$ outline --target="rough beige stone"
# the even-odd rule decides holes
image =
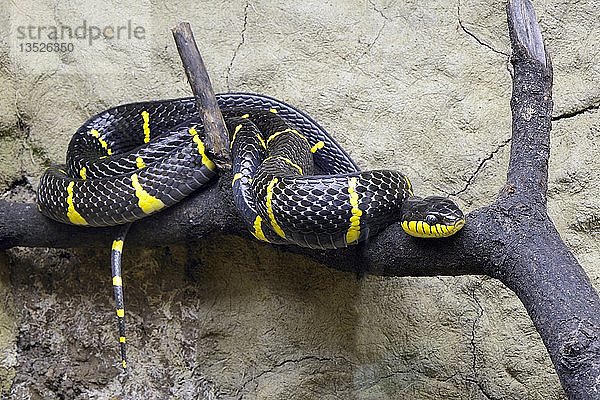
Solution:
[[[15,376],[15,368],[17,364],[16,353],[16,344],[14,339],[16,335],[16,328],[17,324],[10,282],[9,273],[6,256],[0,253],[0,296],[2,307],[0,307],[0,397],[3,398],[9,394],[12,382]]]
[[[0,280],[0,291],[13,290],[19,322],[18,339],[10,329],[12,300],[1,312],[0,347],[19,364],[0,371],[0,388],[12,387],[12,398],[86,398],[399,399],[565,399],[544,347],[518,299],[496,281],[482,277],[394,278],[358,277],[326,269],[273,247],[233,237],[211,237],[185,248],[125,249],[124,275],[131,375],[126,379],[119,375],[107,251],[17,250],[9,252],[11,280]],[[107,107],[130,101],[183,96],[189,93],[169,28],[182,19],[190,21],[217,91],[250,91],[264,93],[299,106],[320,121],[364,168],[396,168],[409,174],[418,194],[450,194],[468,211],[490,202],[503,185],[510,146],[510,85],[509,48],[503,2],[474,0],[378,1],[200,1],[136,2],[127,14],[92,1],[62,2],[44,0],[29,12],[38,24],[77,24],[83,19],[116,24],[131,18],[147,28],[147,39],[89,46],[79,43],[79,51],[61,58],[36,58],[28,64],[14,49],[16,13],[28,11],[25,1],[0,5],[0,16],[10,22],[0,25],[0,72],[0,187],[5,188],[24,177],[38,177],[46,164],[63,160],[70,134],[91,115]],[[562,235],[598,287],[600,276],[600,206],[598,154],[600,81],[599,54],[600,33],[593,1],[549,0],[534,2],[555,68],[555,114],[549,187],[549,211]]]

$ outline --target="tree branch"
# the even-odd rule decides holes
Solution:
[[[229,135],[221,113],[205,66],[198,49],[189,22],[181,22],[171,30],[190,85],[194,94],[199,112],[205,128],[205,139],[209,153],[218,168],[222,170],[231,168],[231,159],[229,151]]]
[[[542,64],[542,68],[547,68],[550,60],[546,53],[541,32],[533,6],[530,1],[509,1],[507,4],[507,9],[509,29],[509,33],[513,49],[513,54],[518,50],[524,58],[535,60]]]
[[[513,55],[514,77],[511,104],[513,118],[511,148],[506,185],[495,203],[471,212],[467,217],[467,224],[456,236],[438,240],[421,240],[406,236],[397,224],[393,224],[367,243],[339,251],[315,251],[286,247],[287,251],[303,254],[331,268],[391,276],[417,276],[483,274],[499,279],[520,298],[542,338],[568,397],[577,400],[597,399],[600,392],[600,298],[578,262],[563,242],[547,214],[546,198],[552,103],[552,66],[545,50],[533,8],[529,0],[508,0],[507,11]],[[215,233],[225,233],[248,236],[234,206],[230,187],[231,175],[225,171],[218,181],[177,206],[134,224],[128,238],[129,244],[141,246],[158,246],[189,241]],[[75,243],[97,246],[107,246],[112,229],[92,229],[62,225],[42,217],[34,205],[0,201],[0,212],[4,217],[0,224],[0,250],[16,246],[72,247],[74,234],[81,239]],[[199,82],[200,86],[210,86],[210,81],[195,78],[197,73],[179,49],[191,82]]]
[[[509,30],[513,52],[511,60],[514,68],[513,91],[511,102],[512,116],[512,135],[513,135],[507,181],[509,190],[528,197],[530,201],[546,204],[548,169],[548,161],[550,153],[550,137],[552,105],[552,69],[549,57],[545,53],[543,41],[533,6],[528,0],[508,1],[507,7]]]

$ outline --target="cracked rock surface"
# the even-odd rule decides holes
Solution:
[[[384,278],[364,277],[329,270],[295,255],[245,239],[215,236],[184,247],[124,249],[124,281],[131,373],[120,376],[109,267],[109,251],[14,249],[0,256],[0,398],[89,399],[171,398],[176,399],[565,399],[544,346],[518,299],[497,281],[483,277]],[[67,2],[45,0],[28,9],[28,1],[10,2],[0,10],[0,70],[0,191],[2,198],[30,201],[42,170],[51,162],[62,162],[70,136],[89,116],[111,106],[131,101],[186,96],[190,94],[169,29],[182,19],[190,21],[216,91],[257,91],[281,99],[304,109],[327,128],[364,169],[395,168],[409,175],[418,194],[450,194],[468,211],[490,202],[503,185],[510,146],[510,51],[503,2],[482,0],[366,1],[143,1],[125,6],[92,0]],[[534,3],[555,69],[555,105],[549,185],[549,211],[564,238],[599,289],[600,285],[600,147],[600,25],[593,1],[547,0]],[[84,18],[90,24],[127,24],[128,19],[146,29],[144,40],[77,41],[75,52],[61,57],[39,54],[30,57],[19,52],[16,27],[21,23],[80,25]]]

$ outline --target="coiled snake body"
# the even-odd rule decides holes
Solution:
[[[464,225],[464,215],[450,199],[434,196],[422,199],[413,195],[410,181],[401,173],[391,170],[360,171],[354,162],[326,131],[302,111],[270,97],[241,93],[216,95],[230,133],[234,177],[232,184],[236,205],[252,234],[259,240],[274,243],[286,243],[321,249],[341,248],[363,241],[391,223],[400,221],[405,232],[418,237],[445,237],[456,233]],[[69,144],[66,165],[49,168],[41,178],[37,194],[38,207],[44,215],[61,222],[85,226],[102,226],[126,224],[159,211],[180,201],[215,178],[217,171],[204,146],[202,126],[193,97],[122,105],[105,111],[91,118],[78,129]],[[120,262],[126,227],[113,243],[112,266],[120,334],[122,363],[125,368],[124,316]]]

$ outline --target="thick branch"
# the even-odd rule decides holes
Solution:
[[[405,235],[396,223],[383,232],[368,244],[335,251],[317,251],[288,246],[280,248],[309,257],[326,266],[340,270],[390,276],[422,276],[483,274],[476,260],[470,257],[471,252],[455,252],[456,241],[461,246],[467,246],[476,240],[470,236],[477,233],[468,226],[458,237],[428,243]],[[195,194],[178,205],[133,224],[127,238],[128,245],[135,246],[155,247],[187,243],[214,234],[222,233],[250,237],[234,206],[231,191],[231,176],[225,174],[218,182]],[[63,248],[86,247],[108,248],[117,228],[86,228],[59,223],[41,215],[34,204],[12,203],[0,200],[0,215],[5,216],[0,223],[0,250],[18,246]],[[478,225],[488,223],[474,214],[470,219]],[[440,254],[448,255],[440,258]]]
[[[491,210],[496,217],[495,222],[487,227],[492,234],[489,241],[494,244],[481,249],[490,261],[489,275],[498,278],[520,298],[545,344],[569,399],[597,399],[600,394],[600,298],[580,265],[561,239],[546,211],[546,198],[552,110],[552,68],[550,59],[545,52],[543,41],[533,8],[529,0],[509,0],[507,10],[513,54],[514,77],[511,104],[513,116],[511,153],[509,162],[507,186]],[[500,243],[503,248],[493,249]]]
[[[562,241],[552,222],[546,218],[540,219],[531,225],[529,235],[521,231],[505,250],[505,257],[496,274],[492,274],[515,292],[526,308],[550,355],[563,387],[571,400],[598,399],[600,394],[600,299],[589,279],[573,255]]]
[[[234,205],[231,192],[231,177],[226,174],[219,182],[223,182],[224,188],[217,184],[213,184],[196,193],[177,205],[133,224],[127,238],[128,244],[139,246],[158,246],[193,241],[211,234],[226,233],[241,234],[244,225],[239,217]],[[0,223],[0,250],[18,246],[63,248],[108,246],[117,231],[117,227],[101,228],[89,228],[59,223],[43,216],[34,204],[6,202],[0,199],[0,213],[3,217]]]
[[[545,205],[546,199],[550,135],[552,110],[552,70],[550,60],[546,55],[540,30],[533,7],[529,0],[510,0],[507,5],[509,30],[513,51],[511,60],[514,68],[513,91],[511,102],[512,116],[512,141],[507,180],[509,189],[521,196],[526,196],[532,201],[539,202]]]
[[[189,23],[181,21],[176,27],[172,28],[172,33],[188,79],[196,100],[197,106],[205,128],[205,140],[212,159],[219,169],[231,169],[231,160],[229,152],[229,136],[211,84],[210,79],[198,49]]]

